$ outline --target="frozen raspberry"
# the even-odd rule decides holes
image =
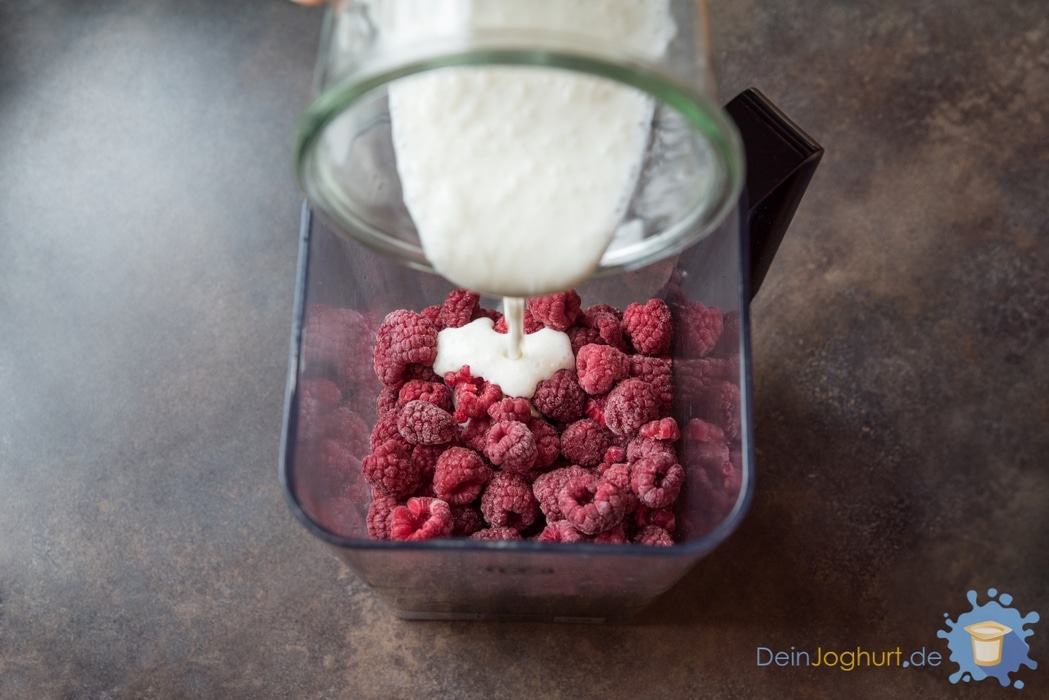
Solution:
[[[435,494],[440,498],[453,505],[461,505],[470,503],[478,497],[492,476],[492,471],[477,452],[464,447],[450,447],[441,454],[436,463],[436,467],[433,477],[433,486]]]
[[[536,442],[537,452],[535,467],[542,469],[550,467],[559,458],[561,451],[561,441],[560,436],[556,428],[544,419],[536,417],[528,420],[527,425],[532,432]]]
[[[302,342],[302,367],[304,376],[309,378],[326,377],[331,379],[342,388],[361,390],[368,396],[373,395],[372,386],[378,392],[378,386],[371,371],[360,359],[371,355],[375,326],[372,319],[354,310],[329,307],[324,305],[311,305],[306,311],[303,323]]]
[[[670,411],[674,394],[674,381],[672,361],[668,358],[651,357],[640,355],[629,355],[630,367],[629,377],[640,379],[650,384],[657,401],[661,414]]]
[[[392,439],[401,439],[397,426],[399,410],[392,410],[381,415],[373,427],[370,439],[370,447],[373,452],[380,445]]]
[[[449,505],[440,499],[412,497],[408,499],[406,504],[392,509],[389,520],[390,538],[394,540],[411,541],[426,540],[451,535],[454,526],[454,522]]]
[[[413,400],[419,400],[431,403],[446,411],[452,411],[452,396],[451,389],[441,381],[434,382],[419,380],[412,380],[405,383],[401,388],[398,394],[398,406],[403,406]]]
[[[639,505],[634,515],[634,523],[639,530],[648,525],[654,525],[662,528],[672,535],[676,526],[676,520],[672,510],[668,508],[653,509],[643,505]]]
[[[379,395],[376,401],[376,413],[379,417],[385,415],[387,412],[396,410],[400,407],[399,398],[399,391],[392,387],[386,387],[384,386]]]
[[[740,347],[740,315],[738,311],[730,311],[723,314],[723,327],[722,332],[716,345],[710,354],[717,357],[728,358],[734,356],[738,358]]]
[[[597,534],[592,541],[596,544],[627,544],[628,540],[622,524],[622,522],[612,528]]]
[[[616,347],[622,348],[623,344],[621,325],[622,315],[618,309],[606,304],[599,304],[588,308],[583,314],[581,326],[597,330],[601,342]]]
[[[432,305],[426,307],[421,311],[419,312],[422,317],[433,324],[438,331],[443,330],[445,326],[442,317],[442,305]]]
[[[438,459],[450,446],[445,444],[431,445],[419,444],[411,447],[411,456],[413,463],[420,474],[420,478],[424,483],[428,483],[432,481],[435,471]],[[415,495],[420,495],[419,490]]]
[[[587,398],[584,408],[584,415],[604,427],[607,427],[604,413],[608,398],[606,394],[601,396],[592,396]]]
[[[723,430],[727,441],[734,441],[739,439],[741,435],[741,397],[739,387],[732,382],[722,381],[714,384],[702,395],[697,403],[697,413],[705,420],[715,424]]]
[[[458,431],[458,426],[451,414],[435,405],[421,400],[412,400],[399,410],[397,417],[397,427],[400,434],[406,441],[412,444],[425,444],[430,445],[447,443],[456,438]]]
[[[532,490],[542,512],[549,522],[563,519],[563,514],[560,509],[558,501],[560,491],[566,482],[574,477],[591,475],[590,471],[578,466],[574,465],[569,467],[558,468],[537,477],[532,485]]]
[[[582,533],[590,535],[595,535],[613,527],[621,522],[625,514],[625,503],[621,490],[611,483],[592,475],[569,478],[560,491],[558,497],[558,505],[566,520]]]
[[[632,468],[629,464],[623,463],[615,463],[603,469],[599,469],[599,476],[604,480],[620,489],[624,500],[624,512],[627,514],[633,513],[639,506],[639,502],[637,496],[632,492],[631,485]]]
[[[677,309],[678,317],[674,319],[675,337],[681,356],[694,358],[706,356],[715,348],[723,330],[723,317],[721,311],[714,307],[707,307],[697,301],[690,301]]]
[[[642,425],[659,417],[659,406],[650,384],[639,379],[631,378],[621,382],[609,393],[604,415],[606,426],[618,435],[628,437],[635,436]]]
[[[502,390],[498,385],[490,383],[481,378],[474,378],[469,376],[469,367],[465,366],[456,373],[446,373],[445,382],[453,387],[455,411],[453,415],[458,423],[465,423],[468,419],[486,417],[488,408],[503,398]],[[464,372],[468,378],[463,377]]]
[[[479,530],[470,535],[470,539],[486,541],[515,541],[523,539],[519,531],[513,527],[494,527]]]
[[[531,311],[534,318],[548,328],[558,331],[565,331],[575,322],[580,313],[581,299],[574,289],[545,296],[530,298],[527,303],[527,308]]]
[[[673,546],[673,540],[670,534],[664,529],[655,525],[648,525],[640,529],[634,537],[633,541],[638,544],[652,546]]]
[[[579,385],[587,393],[593,395],[603,394],[609,391],[616,383],[629,375],[630,367],[630,362],[627,355],[617,348],[607,345],[589,344],[582,347],[576,355],[576,368]]]
[[[458,288],[448,294],[441,309],[441,320],[445,328],[459,328],[470,322],[474,317],[479,305],[480,295],[465,289]]]
[[[680,437],[680,432],[675,419],[668,416],[642,425],[638,433],[639,437],[653,440],[666,441],[677,441]]]
[[[600,333],[597,329],[578,326],[573,326],[566,331],[570,341],[572,349],[574,355],[578,354],[579,350],[584,346],[588,344],[600,344],[604,343],[601,337]]]
[[[683,396],[697,398],[715,384],[723,380],[735,378],[730,374],[727,361],[719,358],[705,357],[678,360],[675,366],[675,373],[678,377],[680,389]]]
[[[491,419],[486,416],[471,418],[460,431],[460,442],[465,446],[478,452],[483,453],[487,444],[487,437],[491,424]]]
[[[673,444],[667,441],[653,440],[646,438],[638,437],[631,440],[628,444],[626,450],[627,462],[632,463],[647,457],[661,456],[665,456],[676,461],[676,452]]]
[[[418,363],[411,363],[406,365],[402,377],[402,382],[406,382],[416,380],[425,382],[442,383],[442,378],[433,370],[432,366]]]
[[[412,461],[409,445],[400,438],[387,441],[377,447],[361,461],[361,468],[368,483],[384,495],[396,498],[404,498],[415,492],[420,482],[420,475]]]
[[[604,464],[611,465],[618,463],[622,463],[627,461],[627,455],[625,447],[618,445],[613,445],[608,448],[603,456],[602,461]]]
[[[381,495],[377,495],[370,503],[366,519],[368,534],[373,539],[389,539],[390,535],[389,524],[390,513],[400,504],[397,499]]]
[[[404,381],[405,370],[408,365],[415,363],[431,367],[437,354],[437,331],[434,325],[415,312],[407,310],[396,310],[387,315],[377,331],[374,355],[374,367],[377,377],[387,386],[397,385]]]
[[[651,508],[665,508],[671,506],[677,497],[685,477],[684,469],[676,462],[666,457],[651,456],[643,458],[634,463],[631,468],[631,489],[638,497],[641,503]]]
[[[521,531],[531,525],[539,513],[539,505],[532,491],[531,487],[522,475],[505,472],[496,472],[481,496],[481,511],[491,527],[511,527]]]
[[[537,537],[537,541],[542,542],[577,542],[589,539],[577,530],[571,523],[566,520],[558,520],[553,522],[549,522]]]
[[[523,316],[523,325],[525,334],[530,334],[542,329],[544,325],[534,318],[531,311],[526,306]],[[504,334],[508,332],[508,327],[505,315],[500,313],[493,326],[495,332]]]
[[[632,302],[624,311],[622,323],[623,332],[626,338],[640,354],[652,356],[664,355],[669,351],[672,338],[672,318],[670,310],[666,303],[660,299],[651,299],[644,306]]]
[[[533,433],[526,424],[515,420],[493,422],[488,432],[484,453],[492,463],[509,472],[522,473],[532,468],[538,456],[538,451]]]
[[[586,467],[593,467],[600,463],[606,451],[612,444],[615,436],[606,428],[589,418],[584,418],[572,423],[565,428],[561,436],[561,450],[565,458],[571,462]]]
[[[342,406],[332,411],[328,417],[326,433],[328,437],[341,443],[353,454],[359,457],[367,453],[370,448],[368,423],[355,411],[348,406]]]
[[[526,422],[530,420],[532,416],[529,401],[524,398],[506,397],[489,406],[487,412],[494,422],[511,420],[515,421]]]
[[[451,507],[454,521],[453,532],[453,536],[468,536],[486,527],[484,518],[478,507],[471,505],[462,506],[452,505]]]
[[[586,395],[578,383],[575,371],[561,369],[548,379],[539,382],[533,397],[533,402],[537,410],[544,415],[556,421],[568,423],[582,416]]]

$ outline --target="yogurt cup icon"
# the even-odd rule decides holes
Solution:
[[[969,625],[964,628],[972,637],[974,663],[979,666],[995,666],[1001,662],[1004,636],[1012,631],[1011,628],[994,621],[985,621]]]

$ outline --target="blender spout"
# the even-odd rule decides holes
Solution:
[[[736,124],[742,138],[746,155],[746,177],[743,212],[743,228],[748,238],[749,252],[750,297],[754,297],[763,281],[781,242],[823,154],[823,148],[793,122],[756,88],[750,88],[737,96],[726,105],[726,111]]]

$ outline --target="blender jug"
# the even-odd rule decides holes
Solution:
[[[297,140],[299,175],[311,203],[303,211],[296,300],[279,474],[292,512],[399,616],[411,619],[471,619],[500,618],[587,622],[626,619],[663,593],[736,528],[746,511],[754,485],[747,305],[767,267],[823,151],[755,90],[740,95],[723,111],[711,101],[702,3],[667,3],[681,45],[671,42],[660,60],[602,44],[596,37],[472,26],[465,37],[458,22],[436,41],[392,41],[393,58],[381,39],[383,12],[411,6],[465,8],[463,2],[394,2],[336,4],[329,17],[319,76],[320,95],[301,121]],[[456,537],[409,542],[370,538],[367,524],[372,491],[361,471],[381,387],[372,366],[376,329],[388,312],[439,305],[456,286],[436,273],[400,190],[387,101],[389,83],[416,73],[477,63],[576,71],[623,83],[655,98],[653,127],[635,189],[616,235],[590,274],[576,286],[584,306],[664,300],[673,314],[675,338],[672,348],[673,416],[683,433],[677,452],[687,476],[669,524],[676,542],[670,547],[587,542],[485,541]],[[333,388],[334,430],[310,421],[320,385]],[[698,316],[716,317],[719,336],[688,331]],[[495,307],[504,289],[480,289],[484,306]],[[341,32],[354,51],[332,51],[333,36]]]

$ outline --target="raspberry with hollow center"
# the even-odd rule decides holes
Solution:
[[[414,493],[419,486],[421,477],[411,458],[409,446],[403,439],[397,438],[386,441],[378,446],[362,460],[361,465],[364,476],[370,485],[382,494],[395,498],[405,498]]]
[[[559,506],[559,494],[561,489],[567,481],[575,477],[584,476],[590,476],[591,472],[577,465],[574,465],[553,470],[537,477],[532,485],[533,493],[538,502],[540,509],[550,523],[564,518]]]
[[[508,472],[496,472],[481,496],[481,511],[491,527],[510,527],[522,531],[534,522],[539,513],[539,505],[526,479],[521,475]]]
[[[394,311],[387,315],[377,331],[374,355],[374,366],[377,377],[387,386],[399,384],[404,380],[404,373],[408,365],[415,363],[431,367],[437,355],[437,331],[434,325],[417,313],[404,309]]]
[[[589,418],[583,418],[572,423],[565,428],[561,436],[561,450],[564,457],[571,462],[586,467],[593,467],[600,463],[606,451],[614,443],[614,435],[606,428]]]
[[[609,394],[604,413],[605,423],[608,428],[618,435],[626,437],[634,437],[642,425],[658,418],[660,413],[658,403],[650,384],[639,379],[633,378],[620,382]]]
[[[589,535],[595,535],[611,528],[620,523],[625,515],[626,505],[620,489],[611,483],[593,475],[571,477],[562,487],[558,496],[558,505],[566,520],[582,533]]]
[[[413,400],[404,405],[397,414],[397,427],[400,434],[406,441],[412,444],[424,444],[428,445],[445,444],[456,438],[458,431],[458,426],[452,415],[434,404],[419,400]]]
[[[624,310],[622,324],[623,333],[627,339],[640,354],[653,356],[662,355],[669,351],[673,335],[672,330],[673,325],[671,311],[662,299],[651,299],[643,306],[637,303],[632,303]]]
[[[488,431],[484,453],[492,463],[509,472],[522,473],[528,471],[536,463],[538,452],[534,435],[525,423],[515,420],[493,422]]]
[[[587,393],[591,395],[605,394],[619,381],[627,377],[630,371],[630,361],[627,355],[617,348],[607,345],[589,344],[580,348],[576,357],[576,368],[579,386]]]
[[[534,318],[545,326],[557,331],[565,331],[574,324],[580,314],[581,306],[581,298],[575,290],[570,290],[544,296],[528,298],[527,307],[531,312]]]
[[[631,488],[643,505],[656,509],[671,507],[677,497],[686,475],[680,464],[667,457],[661,456],[651,456],[640,459],[631,466]]]
[[[414,497],[408,499],[405,505],[394,508],[389,517],[390,538],[394,540],[416,541],[448,536],[452,534],[454,523],[450,507],[446,502],[437,498]]]
[[[461,447],[450,447],[438,457],[433,477],[433,488],[436,496],[452,505],[463,505],[474,501],[481,493],[484,487],[490,480],[493,473],[478,453],[470,449]]]
[[[582,416],[586,398],[585,392],[579,385],[576,373],[571,370],[557,370],[550,378],[539,382],[533,397],[533,402],[537,410],[545,416],[559,422],[568,423]]]

